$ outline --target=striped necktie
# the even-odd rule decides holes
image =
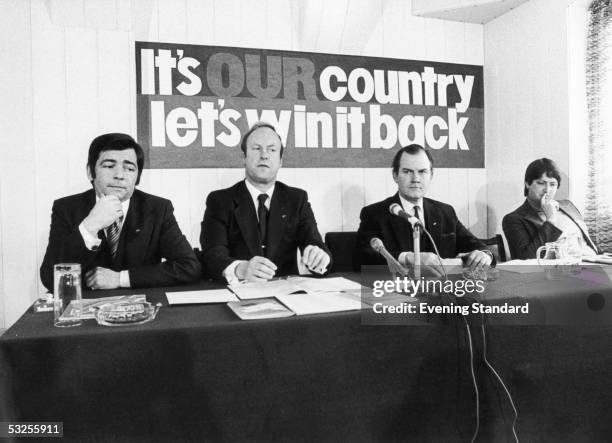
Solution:
[[[115,259],[117,252],[119,240],[123,218],[122,216],[107,228],[107,238],[110,248],[112,258]]]

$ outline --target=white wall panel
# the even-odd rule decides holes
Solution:
[[[71,184],[70,157],[66,129],[66,80],[65,39],[66,27],[51,22],[47,1],[33,0],[31,4],[32,98],[32,128],[25,129],[33,135],[32,144],[23,147],[23,151],[31,154],[26,164],[34,165],[34,169],[27,169],[17,165],[15,172],[28,182],[36,184],[27,190],[28,194],[32,193],[33,201],[28,198],[20,205],[25,208],[32,204],[34,218],[25,220],[24,230],[28,233],[21,242],[25,251],[34,245],[39,262],[34,262],[20,273],[8,274],[7,279],[14,278],[21,279],[27,275],[35,278],[32,287],[37,288],[22,295],[19,304],[25,300],[32,301],[43,287],[38,278],[38,265],[42,259],[48,238],[52,202],[69,191]],[[15,263],[24,265],[30,261],[19,260]],[[32,222],[36,227],[32,230],[27,226]],[[79,168],[77,173],[84,174],[83,169]],[[35,242],[30,244],[32,238]]]
[[[535,159],[545,157],[555,160],[564,172],[568,171],[569,155],[567,28],[566,3],[553,0],[531,0],[484,26],[485,56],[485,131],[487,167],[488,235],[501,232],[502,216],[518,207],[523,201],[523,179],[526,166]],[[562,198],[567,195],[567,176],[562,176],[562,184],[558,196]]]
[[[214,38],[215,4],[215,0],[186,0],[186,22],[187,42],[191,44],[198,44],[203,45],[212,43]]]
[[[0,124],[3,140],[0,149],[0,328],[8,327],[21,315],[38,292],[38,280],[36,271],[38,246],[38,227],[36,221],[38,210],[36,195],[36,181],[32,172],[34,153],[32,134],[32,63],[31,54],[32,34],[30,24],[30,3],[18,0],[0,2],[0,16],[5,26],[0,26],[0,51],[3,61],[0,71],[0,95],[5,105],[0,108]]]
[[[214,9],[215,13],[214,32],[214,44],[223,46],[227,46],[240,47],[238,46],[249,47],[249,42],[242,40],[242,33],[240,15],[242,0],[215,0],[215,4]]]
[[[66,56],[66,112],[65,131],[67,135],[65,148],[67,155],[67,169],[74,172],[66,175],[70,193],[82,192],[89,185],[86,176],[87,149],[93,137],[100,133],[98,126],[99,117],[98,102],[98,56],[96,51],[91,51],[91,48],[96,48],[98,44],[97,32],[91,28],[66,28],[65,52]],[[88,110],[88,118],[83,118],[83,110]]]
[[[269,47],[273,49],[296,50],[295,39],[297,35],[295,23],[293,16],[295,8],[292,6],[294,2],[285,0],[267,0],[267,29],[266,29]]]
[[[116,1],[100,0],[88,0],[83,2],[84,26],[90,28],[105,29],[109,30],[118,28],[118,23],[120,16],[118,8],[118,4]]]

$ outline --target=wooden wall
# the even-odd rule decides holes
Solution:
[[[483,26],[412,17],[410,0],[264,0],[256,2],[251,0],[1,0],[0,5],[0,96],[4,102],[0,111],[3,139],[0,158],[0,328],[10,326],[43,290],[37,274],[47,244],[51,204],[56,198],[88,189],[85,170],[87,148],[93,136],[113,131],[136,133],[134,45],[135,40],[279,49],[413,59],[483,65]],[[389,169],[300,169],[281,169],[280,181],[307,189],[321,232],[357,230],[359,210],[363,207],[396,191]],[[140,189],[172,199],[180,226],[193,245],[197,247],[206,194],[243,178],[242,169],[193,169],[189,170],[145,170]],[[460,219],[481,237],[487,234],[486,169],[437,169],[429,196],[454,204]]]

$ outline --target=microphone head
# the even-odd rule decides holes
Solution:
[[[384,246],[383,242],[379,238],[375,237],[370,240],[370,245],[375,251],[380,253],[384,248]]]
[[[394,203],[389,206],[389,210],[392,215],[399,215],[402,210],[403,210],[401,206],[399,204],[395,203]]]

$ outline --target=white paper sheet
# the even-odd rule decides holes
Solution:
[[[252,299],[276,297],[302,290],[301,288],[294,283],[288,280],[280,279],[281,280],[276,280],[261,282],[251,282],[235,284],[230,286],[231,291],[239,298],[242,300],[248,300]]]
[[[293,294],[278,296],[277,297],[282,303],[298,315],[325,313],[357,310],[361,310],[361,301],[357,298],[353,298],[341,293],[337,293],[321,292],[323,293]]]
[[[361,285],[358,283],[342,277],[322,278],[294,277],[286,279],[308,293],[324,292],[357,291],[361,289]]]

